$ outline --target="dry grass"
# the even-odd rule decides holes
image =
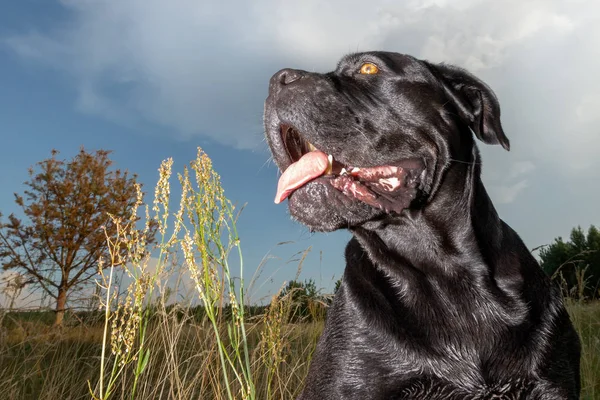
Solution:
[[[585,400],[591,400],[600,399],[600,302],[587,303],[580,301],[567,300],[567,306],[573,322],[581,338],[582,350],[581,366],[582,394],[581,398]]]
[[[96,381],[98,376],[103,328],[101,324],[66,327],[58,333],[48,324],[32,321],[21,322],[20,318],[8,315],[6,320],[17,320],[9,324],[5,322],[0,343],[0,399],[90,399],[86,381]],[[215,339],[209,324],[195,321],[190,317],[181,317],[181,312],[160,310],[150,324],[147,343],[152,355],[147,368],[138,383],[136,399],[222,399],[226,395],[215,392],[221,378],[218,369],[219,363],[215,348]],[[282,321],[276,333],[262,322],[248,324],[249,346],[257,399],[293,399],[299,394],[309,361],[322,327],[322,322],[290,324]],[[581,368],[582,378],[582,400],[600,399],[600,303],[570,302],[568,307],[582,340],[583,352]],[[128,372],[123,376],[112,397],[118,399],[129,399],[134,376]],[[270,349],[270,353],[260,347],[268,342],[278,342],[280,347]],[[269,331],[276,339],[265,340],[261,335]]]
[[[116,237],[107,236],[111,256],[107,269],[101,269],[102,306],[105,313],[99,376],[88,381],[90,393],[94,399],[105,400],[112,398],[198,398],[251,400],[292,397],[300,386],[304,366],[312,350],[298,364],[285,353],[293,348],[288,345],[306,337],[295,328],[285,324],[292,309],[292,296],[273,302],[264,315],[251,321],[247,317],[242,253],[236,226],[238,212],[225,195],[218,175],[212,167],[212,160],[199,148],[197,158],[178,176],[182,191],[178,211],[171,211],[170,204],[172,159],[166,160],[161,165],[151,214],[147,206],[145,230],[137,230],[138,211],[128,219],[112,218],[117,230]],[[174,273],[192,283],[195,296],[188,304],[200,304],[204,316],[197,324],[188,311],[168,306],[170,295],[181,291],[179,286],[170,284]],[[159,261],[150,269],[148,246],[144,239],[151,223],[157,224],[161,239],[153,252]],[[125,297],[117,298],[113,281],[114,270],[124,268],[131,280]],[[142,206],[142,195],[138,190],[138,208]]]
[[[90,395],[86,381],[97,381],[98,376],[103,329],[101,325],[84,327],[67,327],[57,334],[48,325],[30,323],[29,334],[16,326],[10,330],[10,338],[3,340],[0,349],[0,399],[89,399]],[[209,323],[195,323],[189,318],[182,318],[178,312],[161,310],[149,325],[146,344],[151,351],[151,357],[145,371],[138,380],[135,399],[226,399],[226,392],[222,391],[223,379],[219,369],[220,364],[216,350],[217,344]],[[248,336],[251,355],[251,366],[256,388],[256,399],[294,399],[298,394],[307,371],[308,362],[322,328],[322,323],[283,324],[278,336],[282,344],[278,360],[267,359],[260,333],[265,329],[261,324],[249,324]],[[122,374],[111,398],[122,399],[130,398],[135,376],[129,371]]]
[[[276,296],[262,314],[250,316],[246,306],[242,256],[235,225],[237,215],[221,189],[219,178],[206,155],[200,151],[197,160],[191,164],[194,181],[186,170],[179,178],[183,193],[176,212],[169,210],[171,159],[161,165],[152,214],[146,209],[146,221],[158,222],[161,241],[153,253],[159,264],[150,266],[146,242],[136,229],[136,215],[127,220],[115,220],[120,229],[117,237],[108,237],[109,244],[115,249],[112,260],[104,260],[110,267],[101,275],[102,317],[92,321],[72,323],[58,332],[42,322],[44,315],[0,314],[0,399],[200,399],[293,399],[299,394],[310,360],[323,326],[321,309],[315,309],[309,320],[291,323],[295,308],[292,291],[282,298]],[[568,306],[583,343],[582,375],[583,399],[600,399],[600,304],[577,301]],[[174,304],[170,299],[184,281],[192,282],[194,297]],[[129,276],[129,285],[122,296],[117,296],[114,273],[123,267]],[[127,254],[117,250],[127,246]]]

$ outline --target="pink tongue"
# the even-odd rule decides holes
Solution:
[[[304,155],[296,162],[291,164],[284,172],[279,179],[275,203],[278,204],[285,199],[296,189],[302,186],[311,180],[321,176],[327,170],[328,164],[328,159],[326,154],[320,151],[313,151]]]

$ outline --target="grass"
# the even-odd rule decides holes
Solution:
[[[199,148],[198,157],[178,178],[183,191],[177,211],[170,210],[170,185],[172,161],[167,160],[161,165],[152,210],[146,208],[145,223],[140,229],[137,213],[126,219],[113,219],[119,229],[116,237],[107,237],[111,252],[111,260],[104,260],[99,281],[101,311],[67,316],[65,326],[61,330],[51,329],[52,313],[0,313],[0,399],[199,399],[220,400],[243,399],[294,399],[299,393],[323,325],[323,306],[318,298],[299,314],[294,289],[273,297],[269,307],[253,308],[246,306],[246,285],[243,279],[243,258],[235,223],[239,212],[226,198],[209,158]],[[583,399],[600,399],[600,303],[569,301],[568,308],[582,339],[583,355],[581,368]],[[191,282],[190,289],[194,296],[175,303],[171,300],[185,282]],[[152,249],[145,239],[151,224],[158,224],[159,243]],[[129,276],[126,290],[116,286],[115,274],[122,270]],[[159,263],[150,264],[151,254]],[[141,190],[137,205],[142,206]]]
[[[97,381],[100,364],[103,330],[102,325],[65,327],[59,334],[54,333],[50,325],[37,323],[26,331],[13,321],[14,326],[3,339],[0,348],[0,399],[90,399],[87,381]],[[217,344],[209,323],[193,323],[186,319],[180,319],[173,312],[159,316],[148,328],[146,345],[151,351],[152,356],[144,372],[137,382],[136,399],[193,399],[223,399],[227,393],[219,391],[223,388],[223,378],[219,371],[220,362],[215,348]],[[307,371],[308,362],[322,328],[322,322],[296,324],[285,324],[281,329],[282,347],[279,353],[279,360],[269,359],[279,364],[276,369],[270,368],[261,348],[263,341],[260,334],[264,327],[251,323],[248,336],[252,373],[255,378],[256,398],[265,399],[291,399],[298,395]],[[130,398],[135,378],[132,372],[122,374],[112,394],[112,398]]]
[[[582,347],[581,369],[582,392],[581,399],[590,400],[600,399],[600,301],[588,303],[577,301],[567,299],[567,306],[573,322],[580,336]]]
[[[248,400],[287,397],[301,385],[290,382],[302,366],[292,362],[296,367],[283,377],[281,365],[285,362],[284,344],[304,337],[282,324],[289,319],[293,297],[271,302],[268,312],[252,321],[248,318],[241,246],[237,233],[236,222],[239,212],[224,195],[219,176],[212,167],[212,160],[199,148],[197,158],[178,177],[182,191],[178,210],[172,211],[170,205],[172,159],[165,160],[161,165],[151,214],[146,206],[144,229],[139,229],[137,210],[142,206],[142,194],[138,187],[138,206],[128,219],[111,217],[117,229],[116,237],[107,236],[111,260],[101,260],[102,307],[105,313],[98,378],[88,379],[89,392],[93,399],[104,400],[115,398],[203,398]],[[170,283],[175,273],[177,283],[189,282],[196,297],[174,307],[170,303],[171,294],[180,292],[181,287]],[[115,270],[127,271],[130,281],[125,297],[118,298],[113,277]],[[159,244],[151,252],[147,239],[151,224],[156,224],[159,232]],[[201,321],[195,321],[188,312],[194,303],[203,310]],[[150,257],[153,253],[157,261],[156,265],[150,266]]]
[[[0,399],[90,399],[90,394],[86,382],[97,380],[100,363],[103,329],[102,323],[73,324],[57,332],[51,328],[52,318],[51,312],[48,317],[38,313],[39,320],[18,314],[5,316],[0,346]],[[147,345],[152,351],[152,357],[142,378],[138,382],[137,399],[192,399],[222,399],[225,395],[214,391],[223,384],[216,382],[222,379],[217,372],[219,361],[215,349],[215,338],[208,323],[197,322],[173,309],[168,312],[161,310],[148,328]],[[282,323],[279,328],[280,347],[277,360],[272,352],[267,359],[261,345],[267,342],[260,334],[266,331],[265,322],[248,324],[248,340],[257,399],[294,399],[298,394],[307,371],[308,363],[324,324],[320,322]],[[582,340],[582,400],[600,399],[600,302],[586,303],[569,301],[568,308]],[[113,394],[113,398],[128,398],[134,379],[133,374],[125,374]],[[277,368],[270,368],[269,363],[277,363]]]

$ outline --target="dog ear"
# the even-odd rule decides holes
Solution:
[[[501,144],[504,149],[509,150],[511,145],[502,128],[500,118],[500,108],[497,98],[489,86],[465,70],[457,67],[444,64],[428,64],[442,84],[449,101],[454,105],[460,117],[466,122],[478,139],[487,144]]]

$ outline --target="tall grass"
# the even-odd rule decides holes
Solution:
[[[53,333],[53,327],[36,322],[27,324],[27,330],[14,325],[0,345],[0,399],[90,399],[87,382],[98,382],[103,328],[101,324],[82,326],[68,326],[59,333]],[[150,323],[146,335],[146,345],[151,354],[147,366],[138,379],[135,397],[139,399],[227,399],[219,361],[216,351],[217,344],[209,324],[195,321],[191,316],[171,310],[160,310]],[[322,322],[296,324],[284,323],[277,334],[282,344],[279,353],[280,359],[266,358],[268,345],[259,334],[265,327],[251,325],[248,335],[250,358],[257,399],[293,399],[298,395],[307,372],[308,362],[322,328]],[[124,370],[113,389],[111,397],[119,399],[130,398],[135,378],[132,366]]]
[[[576,285],[570,288],[561,271],[564,266],[570,264],[570,259],[558,268],[552,278],[558,281],[562,290],[571,319],[580,336],[582,357],[580,367],[582,386],[582,399],[586,400],[593,399],[600,399],[600,302],[587,302],[584,295],[588,284],[587,271],[587,267],[575,270]]]
[[[586,302],[567,299],[567,306],[572,320],[580,336],[582,348],[581,369],[582,399],[587,400],[591,400],[600,399],[600,302],[585,303]]]
[[[127,220],[112,218],[117,228],[117,237],[106,237],[111,250],[110,268],[101,269],[105,317],[98,379],[89,381],[89,390],[94,399],[128,398],[132,399],[158,395],[173,398],[200,396],[204,398],[249,400],[282,397],[297,391],[300,385],[290,386],[294,376],[301,380],[310,352],[299,363],[292,361],[294,368],[282,367],[286,360],[284,347],[293,336],[300,338],[295,327],[285,325],[291,311],[291,297],[273,300],[266,314],[251,321],[246,315],[246,289],[244,283],[243,256],[236,226],[238,212],[225,195],[218,175],[213,169],[211,159],[199,148],[197,158],[178,177],[182,192],[177,211],[170,210],[172,159],[165,160],[161,165],[151,214],[147,208],[145,229],[141,232],[136,228],[137,212]],[[167,266],[180,264],[184,268],[177,273],[192,284],[196,297],[185,305],[169,306],[169,294],[180,291],[180,287],[169,286],[174,271]],[[117,298],[112,278],[115,268],[125,268],[131,281],[125,297]],[[151,223],[157,223],[160,240],[153,253],[148,251],[145,239]],[[204,312],[201,320],[195,323],[178,307],[189,307],[198,303]],[[190,359],[199,359],[202,363],[201,369],[189,370]],[[156,265],[150,268],[151,253],[155,255]],[[138,206],[142,205],[141,192],[138,192]],[[181,353],[184,348],[196,353]]]
[[[323,307],[308,307],[312,315],[297,314],[294,289],[274,296],[269,305],[258,312],[247,304],[247,285],[243,278],[243,257],[236,227],[238,212],[226,197],[209,158],[199,148],[198,157],[177,177],[182,193],[177,209],[171,210],[172,159],[162,163],[151,209],[145,208],[145,225],[138,230],[137,213],[128,219],[115,220],[119,229],[116,237],[106,237],[111,248],[111,259],[102,261],[108,264],[99,279],[102,309],[77,319],[71,314],[66,315],[65,328],[59,331],[50,327],[52,319],[41,313],[0,313],[0,399],[228,399],[294,399],[300,392],[316,342],[322,330]],[[582,399],[600,399],[600,304],[580,301],[568,300],[568,308],[582,341]],[[159,224],[160,238],[154,248],[145,242],[145,232],[151,223]],[[129,278],[125,288],[116,276],[123,270]],[[138,191],[138,205],[142,206],[142,195]],[[303,254],[299,259],[299,269],[304,258]]]

